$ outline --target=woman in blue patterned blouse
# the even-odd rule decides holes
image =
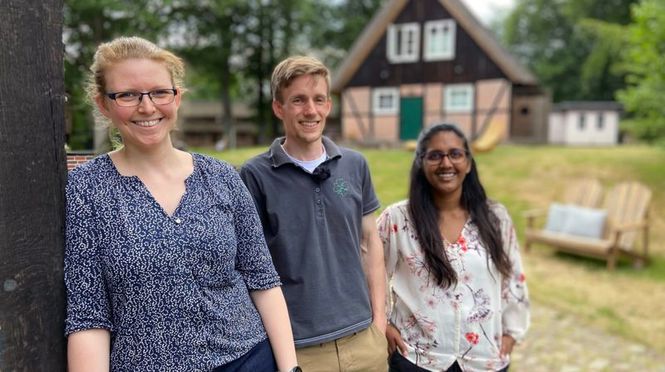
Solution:
[[[146,40],[135,37],[121,37],[98,47],[91,70],[87,93],[103,118],[118,131],[122,141],[121,149],[100,156],[70,172],[67,187],[65,278],[67,293],[67,330],[69,371],[263,371],[288,370],[297,364],[290,324],[278,277],[267,249],[253,202],[235,170],[228,164],[205,156],[183,152],[173,147],[169,133],[174,129],[183,91],[184,65],[178,57]]]

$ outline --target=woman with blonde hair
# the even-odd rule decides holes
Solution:
[[[232,166],[209,157],[180,151],[172,145],[171,139],[183,93],[184,66],[180,58],[144,39],[136,37],[121,37],[97,47],[87,93],[100,113],[119,133],[123,147],[102,155],[75,169],[69,174],[67,188],[65,274],[67,294],[66,334],[68,338],[69,371],[263,371],[288,370],[297,364],[289,320],[278,277],[265,243],[252,199]]]

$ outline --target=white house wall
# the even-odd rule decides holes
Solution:
[[[554,112],[549,115],[548,142],[555,144],[580,145],[615,145],[618,141],[619,114],[615,111],[587,111],[569,110],[561,112]],[[598,119],[599,115],[604,115],[602,128],[598,128]],[[582,114],[585,118],[585,123],[584,128],[580,128],[580,117]]]

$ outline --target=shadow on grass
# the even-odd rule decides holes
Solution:
[[[619,275],[624,275],[636,278],[665,282],[665,257],[659,256],[650,256],[649,262],[642,267],[634,267],[632,261],[628,258],[622,257],[618,260],[615,272]],[[602,260],[580,256],[564,252],[556,252],[554,256],[575,265],[582,266],[591,271],[607,271],[606,262]]]

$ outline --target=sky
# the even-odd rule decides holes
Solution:
[[[497,15],[506,13],[515,6],[515,0],[461,0],[478,18],[483,24],[488,25]]]

